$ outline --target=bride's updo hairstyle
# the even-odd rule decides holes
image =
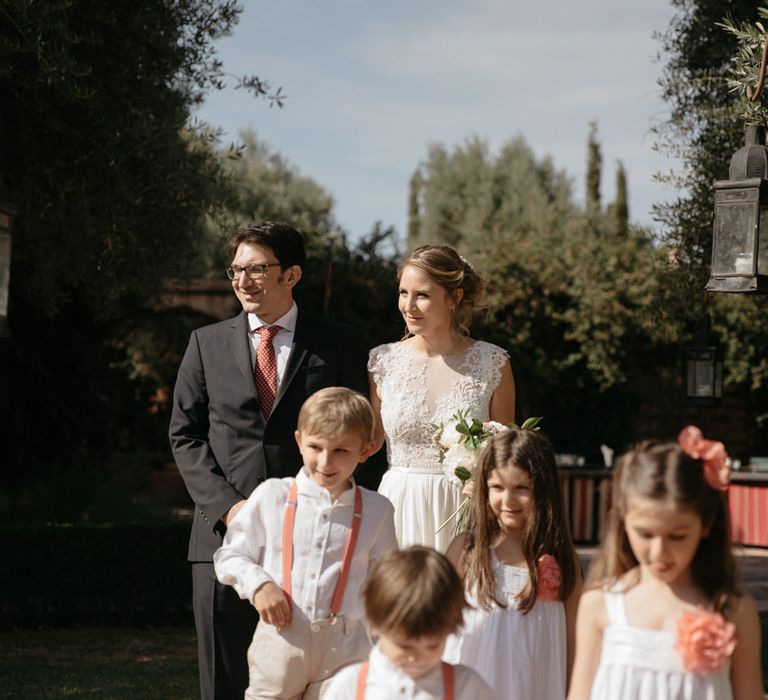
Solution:
[[[469,261],[459,255],[455,249],[446,245],[425,245],[417,248],[398,266],[397,277],[399,282],[405,268],[410,266],[416,268],[442,287],[451,298],[455,298],[455,291],[462,290],[461,300],[456,304],[453,320],[453,328],[464,335],[469,335],[469,326],[474,310],[482,308],[481,301],[486,285],[485,281],[477,272]],[[412,335],[406,331],[406,337]]]

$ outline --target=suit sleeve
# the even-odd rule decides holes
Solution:
[[[275,581],[263,567],[264,552],[266,544],[265,536],[268,525],[264,516],[265,501],[274,500],[274,494],[266,492],[278,490],[282,493],[288,490],[281,484],[277,485],[267,482],[255,490],[230,524],[224,537],[222,545],[213,555],[215,573],[220,583],[234,587],[240,598],[253,603],[255,592],[266,583]],[[278,502],[278,508],[284,503],[284,499]],[[272,513],[276,510],[273,504]]]
[[[208,440],[209,420],[208,397],[206,385],[206,370],[201,354],[197,333],[193,331],[179,370],[175,387],[169,435],[174,458],[190,495],[211,527],[216,529],[222,516],[236,503],[246,498],[227,481],[210,447]]]

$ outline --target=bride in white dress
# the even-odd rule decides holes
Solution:
[[[417,544],[431,546],[444,553],[452,538],[450,525],[436,532],[458,506],[461,496],[458,486],[444,475],[437,458],[433,425],[447,422],[460,410],[467,412],[470,417],[507,423],[514,421],[515,387],[507,352],[498,346],[468,337],[467,326],[484,290],[484,282],[471,265],[449,246],[422,246],[413,251],[398,268],[400,310],[406,323],[406,336],[399,342],[382,345],[371,350],[368,363],[372,402],[378,419],[376,438],[380,446],[386,437],[389,468],[378,490],[394,504],[397,536],[401,547]]]

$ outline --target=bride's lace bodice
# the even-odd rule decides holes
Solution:
[[[381,416],[386,437],[389,466],[426,472],[442,473],[438,462],[432,425],[446,422],[460,410],[467,411],[470,417],[485,421],[489,419],[490,398],[501,380],[501,370],[508,358],[506,351],[492,344],[482,341],[475,341],[462,352],[446,357],[422,357],[415,354],[404,343],[392,343],[375,347],[370,353],[368,367],[378,388],[381,399]]]

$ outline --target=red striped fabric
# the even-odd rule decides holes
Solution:
[[[751,546],[768,546],[768,488],[747,485],[732,484],[729,488],[729,504],[733,542]]]

